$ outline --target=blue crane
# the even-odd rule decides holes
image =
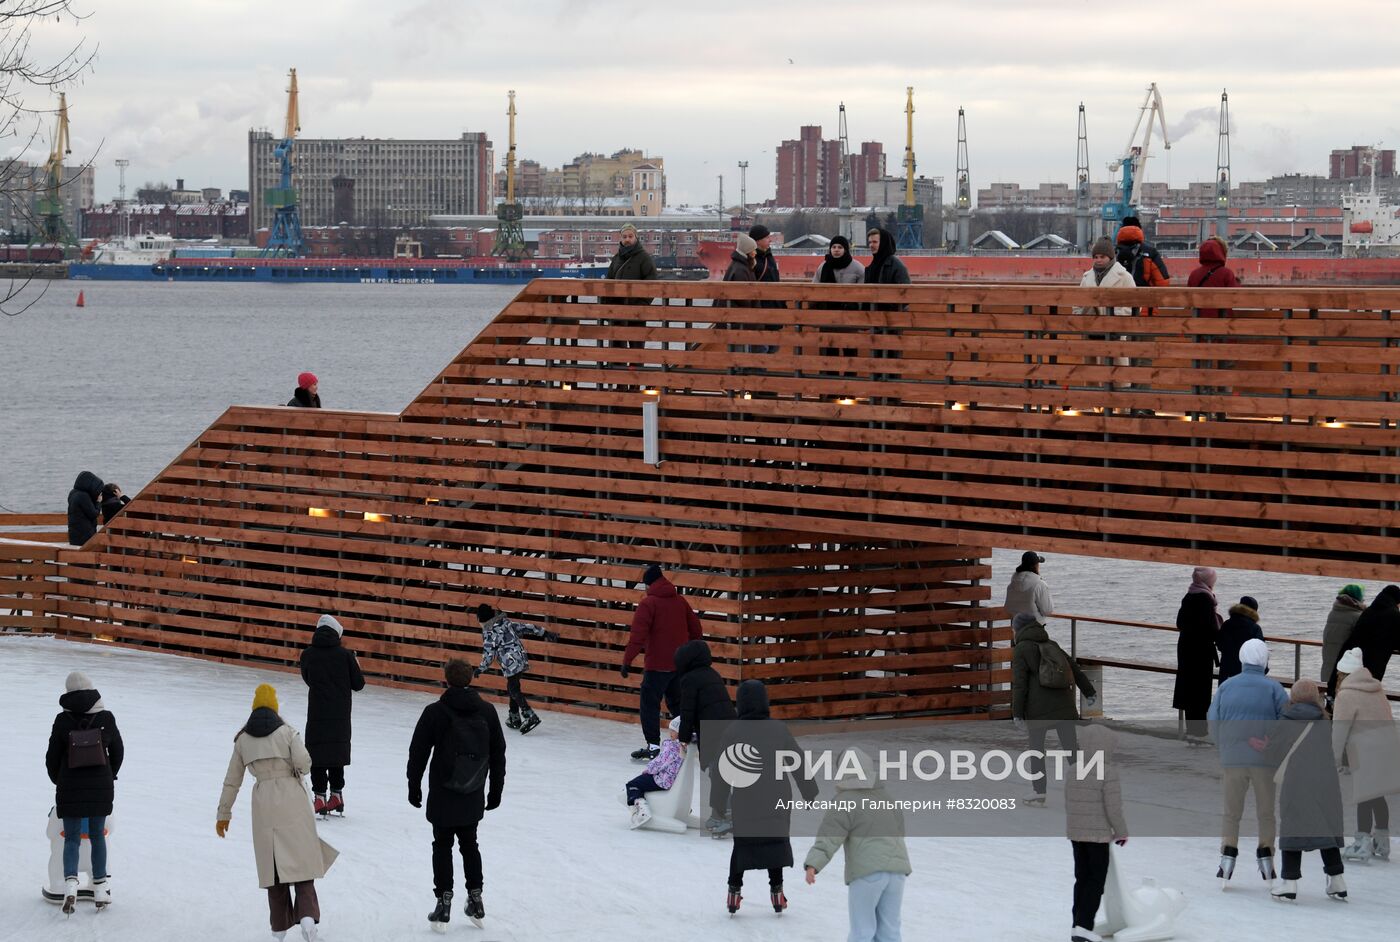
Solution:
[[[1111,222],[1120,222],[1124,217],[1137,215],[1146,163],[1150,153],[1154,120],[1160,127],[1164,149],[1171,149],[1167,130],[1161,94],[1154,82],[1148,89],[1136,123],[1129,137],[1128,145],[1123,156],[1110,163],[1108,168],[1115,173],[1121,170],[1121,193],[1117,202],[1106,204],[1102,207],[1102,219]],[[1143,125],[1145,118],[1146,126],[1141,144],[1133,143],[1138,131]]]
[[[304,255],[305,245],[299,211],[297,191],[292,185],[293,166],[291,156],[296,135],[300,131],[296,69],[289,71],[288,105],[283,138],[274,148],[273,155],[280,165],[279,187],[265,189],[265,205],[275,208],[268,241],[261,255],[295,257]]]

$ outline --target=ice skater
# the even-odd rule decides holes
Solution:
[[[657,757],[649,762],[644,772],[628,781],[625,786],[627,801],[630,811],[630,827],[635,830],[646,824],[653,817],[644,795],[650,792],[669,790],[673,785],[685,761],[687,745],[677,738],[681,725],[681,717],[675,717],[669,725],[669,736]]]
[[[1094,931],[1095,921],[1104,893],[1110,865],[1110,844],[1126,845],[1129,835],[1122,805],[1119,773],[1113,757],[1114,736],[1110,730],[1102,726],[1086,724],[1078,732],[1079,754],[1088,769],[1102,755],[1102,774],[1068,775],[1065,782],[1066,834],[1072,845],[1075,880],[1073,893],[1071,942],[1102,942],[1102,937]]]
[[[315,942],[321,915],[315,880],[323,878],[336,857],[336,851],[319,839],[310,799],[303,779],[311,767],[311,758],[299,733],[280,717],[275,687],[264,683],[256,689],[250,715],[236,736],[218,807],[216,834],[223,839],[230,825],[233,807],[248,770],[255,778],[251,801],[251,828],[259,886],[266,890],[273,938],[281,941],[291,927],[299,925],[305,942]]]
[[[719,773],[718,748],[728,726],[736,716],[734,705],[724,680],[712,665],[712,654],[706,641],[697,639],[687,642],[676,651],[674,662],[679,677],[680,721],[679,737],[684,743],[698,738],[699,767],[709,772],[711,812],[705,828],[716,838],[726,837],[734,826],[728,812],[730,788]]]
[[[315,812],[320,815],[344,815],[345,767],[351,764],[351,718],[353,693],[364,689],[365,680],[354,652],[343,645],[344,628],[335,617],[325,613],[317,622],[310,646],[303,650],[300,660],[301,675],[308,688],[308,698],[305,743],[312,758],[311,777]]]
[[[813,885],[820,871],[844,848],[844,879],[848,888],[849,942],[901,942],[901,909],[905,882],[912,870],[907,852],[903,814],[890,800],[871,757],[857,749],[851,750],[861,774],[844,776],[836,782],[837,800],[847,802],[847,807],[834,806],[824,815],[816,841],[804,861],[806,882]]]
[[[521,689],[521,679],[528,670],[529,662],[522,638],[526,636],[539,638],[547,642],[556,642],[559,635],[533,624],[511,620],[488,604],[482,603],[475,609],[483,634],[481,666],[474,672],[476,677],[490,669],[492,663],[498,661],[506,680],[509,708],[506,726],[527,735],[541,723],[540,718],[530,706]]]
[[[92,681],[83,672],[75,671],[66,676],[65,693],[58,699],[62,710],[53,721],[46,756],[46,770],[56,789],[56,815],[62,821],[64,836],[63,862],[64,884],[63,913],[72,915],[79,892],[78,865],[85,820],[90,842],[92,893],[98,910],[103,909],[113,901],[107,868],[105,820],[113,811],[114,784],[123,762],[124,746],[113,714],[107,710]]]
[[[645,665],[640,690],[639,716],[645,743],[630,755],[636,761],[651,761],[660,751],[660,706],[663,698],[672,717],[680,712],[679,685],[674,659],[677,649],[686,642],[701,638],[702,630],[698,617],[684,597],[680,596],[675,587],[664,575],[659,565],[651,564],[644,570],[642,581],[647,593],[635,610],[628,643],[624,650],[620,674],[625,681],[629,676],[632,661],[645,651]]]

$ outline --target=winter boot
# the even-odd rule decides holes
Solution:
[[[78,895],[79,883],[77,877],[68,877],[65,881],[65,894],[62,906],[62,910],[65,915],[70,915],[74,912]]]
[[[520,734],[527,734],[540,725],[541,720],[537,713],[530,708],[526,708],[522,713],[522,721],[520,727]]]
[[[314,797],[314,814],[324,816],[326,812],[327,801],[325,793],[317,793]]]
[[[782,884],[770,885],[770,900],[774,910],[780,916],[789,904],[784,894]]]
[[[1329,898],[1340,901],[1347,901],[1348,894],[1343,874],[1327,874],[1326,893]]]
[[[731,885],[728,886],[727,901],[727,907],[728,911],[731,915],[736,914],[740,907],[742,898],[741,891],[741,887]]]
[[[1351,862],[1369,862],[1375,847],[1372,835],[1359,831],[1350,845],[1343,849],[1342,855],[1345,860]]]
[[[1257,864],[1262,878],[1266,881],[1271,881],[1277,878],[1277,874],[1274,866],[1272,848],[1262,847],[1257,850]]]
[[[1230,846],[1223,846],[1221,853],[1220,862],[1216,877],[1223,881],[1228,881],[1232,878],[1238,855],[1238,849]]]
[[[1091,929],[1076,926],[1072,928],[1071,942],[1103,942],[1103,937]]]
[[[659,745],[647,744],[641,748],[632,752],[631,757],[634,761],[648,762],[655,758],[659,755],[660,749]]]
[[[522,723],[520,711],[516,707],[512,706],[509,711],[506,724],[509,729],[519,729]]]
[[[1271,891],[1271,895],[1275,900],[1282,901],[1296,901],[1297,895],[1297,880],[1283,879]]]
[[[273,939],[277,942],[284,942],[287,930],[281,930],[279,931],[274,931],[272,934]]]
[[[1389,830],[1384,828],[1378,828],[1372,831],[1373,847],[1373,856],[1383,861],[1389,861],[1391,851]]]
[[[341,791],[332,791],[325,805],[325,813],[328,817],[331,813],[341,817],[345,816],[345,803]]]
[[[427,917],[433,929],[439,932],[445,931],[446,924],[450,922],[451,908],[453,897],[453,891],[449,889],[438,895],[436,907]]]
[[[1033,791],[1031,796],[1025,799],[1025,805],[1033,807],[1044,807],[1046,803],[1046,794],[1043,792]]]
[[[629,827],[634,830],[643,826],[651,819],[652,815],[645,799],[638,799],[632,806]]]
[[[468,898],[464,908],[465,913],[474,925],[478,928],[482,927],[485,914],[481,888],[468,888]]]
[[[305,916],[300,921],[300,926],[304,942],[316,942],[318,935],[318,929],[317,924],[314,918],[310,916]]]
[[[104,911],[112,902],[110,878],[94,879],[92,883],[93,898],[97,911]]]

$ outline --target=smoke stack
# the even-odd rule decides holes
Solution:
[[[176,189],[182,192],[185,188],[185,182],[183,178],[177,178],[177,182]]]

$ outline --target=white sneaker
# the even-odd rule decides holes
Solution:
[[[1347,890],[1343,874],[1327,875],[1326,892],[1329,898],[1341,901],[1346,901],[1348,896]]]
[[[314,919],[310,916],[305,916],[300,922],[301,931],[305,942],[315,942],[318,935],[318,928]]]
[[[1369,862],[1375,848],[1375,843],[1370,834],[1362,832],[1356,834],[1352,843],[1342,850],[1342,855],[1345,860],[1352,862]]]
[[[1071,942],[1103,942],[1103,937],[1090,929],[1075,926],[1072,930],[1071,938]]]
[[[631,808],[630,825],[631,829],[637,829],[643,826],[651,819],[652,815],[645,799],[639,799]]]

